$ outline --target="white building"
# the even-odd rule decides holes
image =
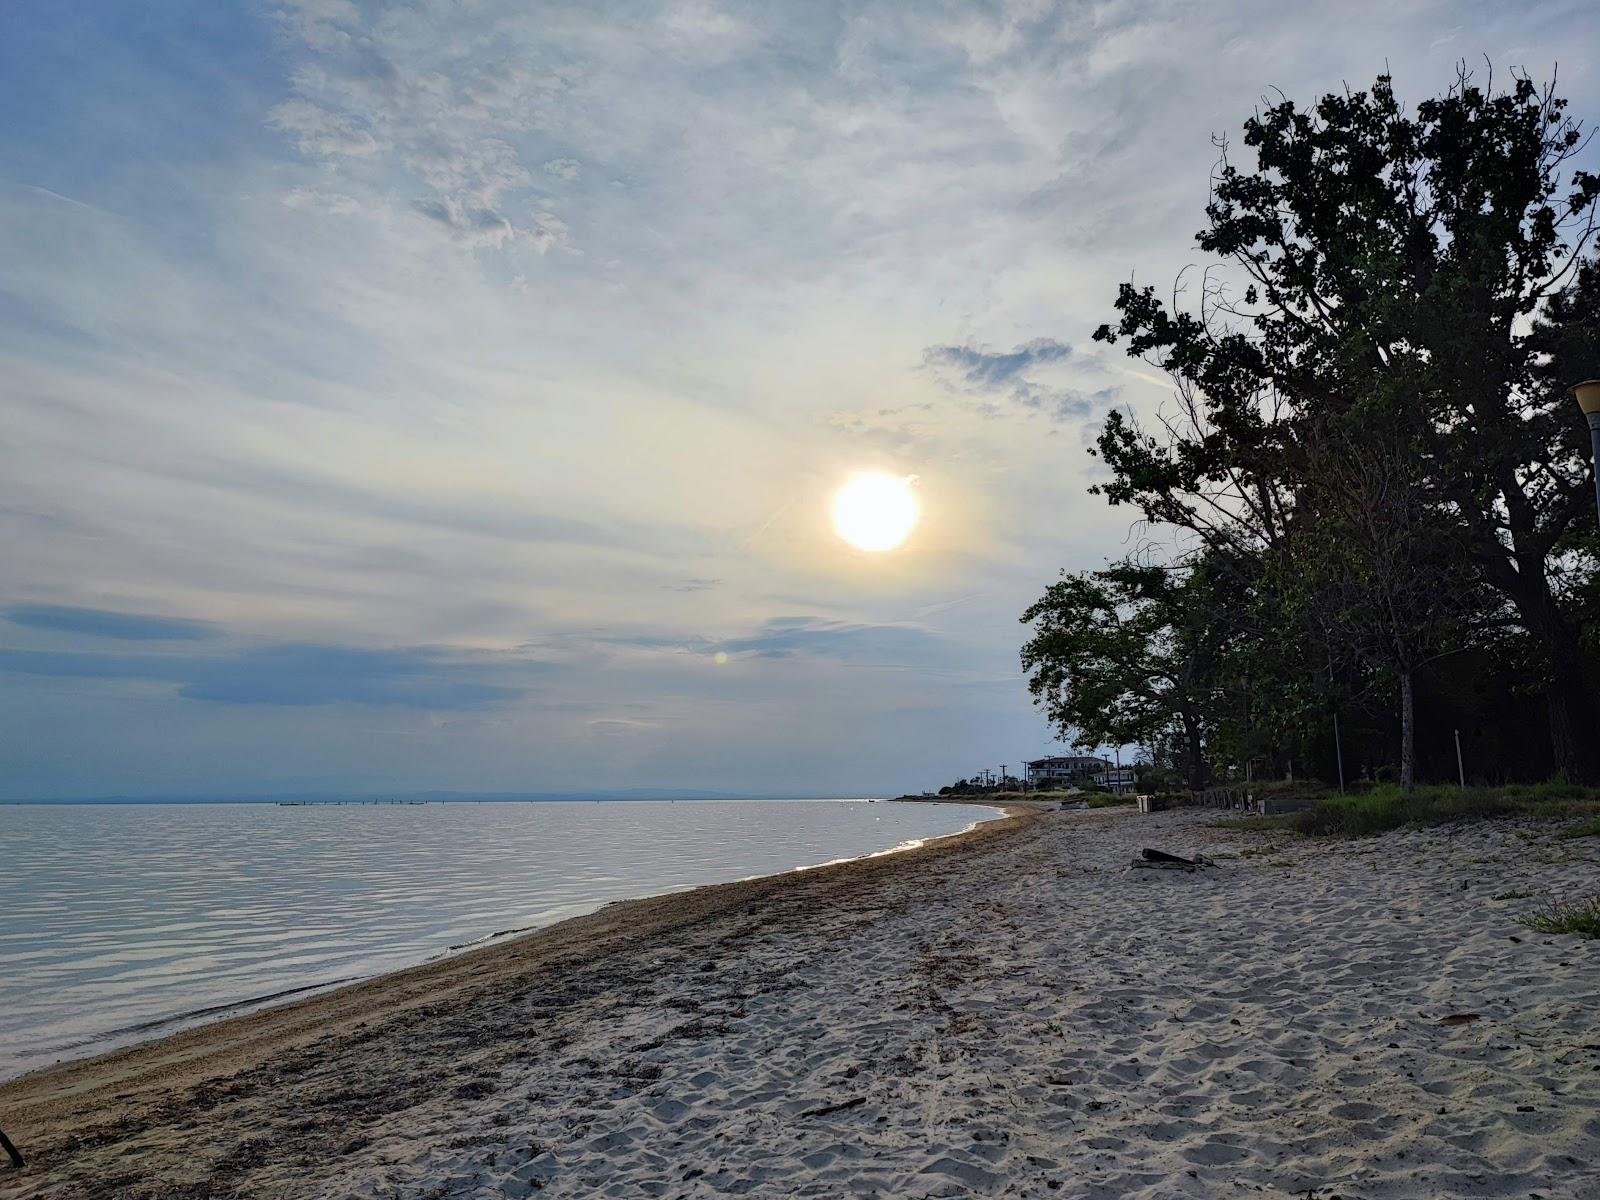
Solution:
[[[1091,756],[1054,756],[1026,762],[1029,784],[1036,787],[1043,785],[1070,785],[1093,781],[1094,776],[1111,768],[1112,764],[1103,758]]]
[[[1096,773],[1092,779],[1095,784],[1111,792],[1121,794],[1134,793],[1137,785],[1135,769],[1131,766],[1113,767]]]

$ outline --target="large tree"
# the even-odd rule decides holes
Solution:
[[[1154,744],[1176,726],[1189,786],[1204,787],[1209,775],[1204,746],[1213,705],[1208,698],[1226,634],[1202,572],[1122,562],[1094,572],[1066,573],[1021,618],[1035,628],[1021,655],[1034,699],[1065,741],[1088,750],[1101,745]]]
[[[1114,413],[1097,444],[1113,475],[1104,493],[1216,545],[1246,541],[1255,552],[1276,554],[1298,485],[1295,450],[1310,419],[1345,412],[1377,391],[1388,397],[1396,420],[1417,432],[1416,450],[1444,536],[1465,547],[1482,582],[1496,590],[1536,651],[1545,678],[1554,762],[1571,778],[1600,782],[1600,748],[1589,734],[1600,719],[1582,648],[1579,596],[1592,483],[1584,429],[1562,386],[1593,368],[1596,274],[1592,259],[1600,178],[1573,165],[1586,140],[1554,92],[1519,76],[1508,90],[1478,87],[1464,70],[1445,94],[1406,111],[1385,75],[1369,91],[1327,95],[1311,110],[1284,99],[1245,123],[1243,139],[1256,161],[1242,168],[1224,151],[1198,244],[1221,260],[1222,271],[1205,276],[1196,312],[1162,302],[1152,289],[1123,285],[1116,302],[1121,318],[1095,335],[1163,366],[1177,382],[1186,416],[1152,431]]]
[[[1379,394],[1338,417],[1307,423],[1300,431],[1299,486],[1288,528],[1289,574],[1279,581],[1286,608],[1300,616],[1300,624],[1320,629],[1327,643],[1331,687],[1336,660],[1342,679],[1376,685],[1397,694],[1400,737],[1399,783],[1408,791],[1415,781],[1417,674],[1436,659],[1468,649],[1487,606],[1464,548],[1451,534],[1454,524],[1434,493],[1418,429],[1393,420],[1398,408]]]

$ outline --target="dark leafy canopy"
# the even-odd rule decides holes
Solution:
[[[1162,366],[1177,384],[1181,411],[1152,432],[1114,413],[1097,443],[1112,477],[1097,490],[1240,560],[1253,555],[1287,579],[1298,551],[1287,538],[1317,479],[1308,446],[1318,430],[1401,430],[1414,456],[1405,486],[1425,511],[1433,542],[1459,549],[1459,563],[1493,593],[1479,619],[1515,625],[1548,697],[1554,761],[1573,778],[1600,779],[1592,727],[1600,720],[1581,649],[1584,608],[1593,591],[1592,493],[1585,431],[1562,385],[1600,371],[1600,279],[1593,258],[1600,179],[1574,165],[1586,139],[1555,93],[1519,76],[1508,90],[1478,87],[1463,70],[1447,93],[1406,112],[1385,75],[1369,91],[1330,95],[1308,111],[1285,99],[1246,122],[1244,141],[1257,160],[1246,170],[1223,155],[1199,244],[1222,262],[1204,275],[1195,312],[1162,302],[1151,289],[1124,285],[1115,303],[1121,318],[1095,335]]]
[[[1173,730],[1185,748],[1191,786],[1204,786],[1203,714],[1210,710],[1204,692],[1214,684],[1224,634],[1210,596],[1198,574],[1121,562],[1101,571],[1064,575],[1021,618],[1036,629],[1021,655],[1035,701],[1065,738],[1082,747],[1150,743]]]

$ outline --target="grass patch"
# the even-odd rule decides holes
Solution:
[[[1597,817],[1560,831],[1557,836],[1562,839],[1574,839],[1595,836],[1600,836],[1600,817]]]
[[[1136,803],[1136,797],[1132,795],[1104,793],[1089,793],[1084,798],[1089,808],[1094,809],[1115,807],[1132,805]]]
[[[1500,901],[1530,898],[1536,895],[1536,892],[1527,890],[1511,890],[1491,896],[1491,900]]]
[[[1295,780],[1266,780],[1237,785],[1257,796],[1280,802],[1305,801],[1319,801],[1337,793],[1330,785],[1318,779],[1299,779]]]
[[[1570,904],[1553,904],[1528,917],[1523,918],[1519,923],[1538,932],[1548,934],[1571,934],[1590,939],[1600,938],[1600,895],[1594,895]]]
[[[1258,815],[1220,819],[1211,823],[1211,828],[1248,832],[1265,832],[1295,830],[1295,814],[1280,814],[1265,816]]]
[[[1311,836],[1359,837],[1379,834],[1411,825],[1427,826],[1496,818],[1519,817],[1553,820],[1584,816],[1600,828],[1600,791],[1563,784],[1544,784],[1462,789],[1448,786],[1419,787],[1406,794],[1394,785],[1380,785],[1361,793],[1329,797],[1311,809],[1293,815],[1290,827]]]

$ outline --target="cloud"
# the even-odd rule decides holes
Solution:
[[[303,101],[290,101],[276,107],[271,114],[270,123],[292,137],[302,152],[313,155],[366,157],[378,153],[379,144],[371,132],[360,127],[355,120],[335,114]]]
[[[188,699],[230,705],[311,706],[342,704],[440,711],[477,711],[520,697],[526,689],[490,681],[505,673],[500,663],[417,649],[377,650],[313,644],[282,644],[211,656],[191,655],[121,655],[92,653],[0,650],[0,672],[59,678],[156,681],[177,684],[177,694]],[[517,668],[537,672],[547,669],[543,664],[519,662]]]
[[[578,161],[568,156],[529,158],[550,141],[532,136],[550,123],[551,111],[573,83],[572,68],[554,46],[545,46],[511,15],[442,10],[426,3],[407,10],[377,11],[338,0],[285,0],[279,10],[280,23],[303,57],[290,79],[294,95],[271,110],[270,124],[288,136],[300,153],[325,165],[338,178],[355,177],[378,189],[422,188],[411,207],[469,249],[502,249],[525,242],[537,254],[566,242],[566,224],[550,208],[526,162],[542,162],[544,177],[570,183],[579,177]]]
[[[1441,47],[1437,7],[1177,3],[762,5],[740,0],[585,6],[565,0],[272,0],[206,8],[216,20],[184,22],[179,5],[19,5],[5,28],[13,86],[53,119],[9,123],[0,204],[0,535],[7,547],[7,599],[139,597],[155,613],[228,614],[210,640],[131,640],[11,624],[0,696],[0,789],[18,795],[343,781],[360,786],[525,786],[530,770],[558,785],[897,786],[944,782],[980,760],[1038,754],[1044,730],[1016,674],[1017,615],[1052,573],[1120,554],[1125,522],[1085,489],[1095,468],[1071,443],[1108,402],[1151,413],[1170,390],[1088,342],[1129,272],[1162,285],[1192,258],[1218,132],[1236,131],[1269,84],[1305,100],[1392,67],[1413,98],[1446,83],[1456,56],[1514,44],[1518,61],[1547,63],[1600,35],[1600,10],[1568,3],[1467,7]],[[927,512],[917,544],[890,561],[842,555],[825,518],[838,479],[870,465],[921,475]],[[661,720],[669,732],[581,752],[583,718]],[[1568,72],[1573,112],[1600,112],[1600,75]],[[444,735],[425,705],[459,707]],[[711,662],[725,637],[735,670]],[[981,585],[984,599],[940,609]]]
[[[522,690],[483,682],[477,678],[482,668],[419,650],[372,650],[312,645],[282,645],[253,650],[201,666],[179,691],[187,698],[232,704],[313,705],[340,703],[447,711],[470,711],[489,707],[520,695]]]
[[[666,590],[687,593],[707,591],[717,586],[723,582],[720,578],[691,578],[678,583],[666,583],[661,586]]]
[[[926,658],[928,651],[937,644],[934,636],[920,627],[900,624],[859,624],[808,616],[770,618],[754,635],[726,640],[707,647],[706,653],[744,654],[762,658],[781,658],[796,655],[807,655],[844,661],[899,665]]]
[[[936,368],[946,368],[970,387],[984,389],[1009,385],[1023,376],[1031,368],[1041,363],[1066,360],[1072,353],[1070,345],[1048,338],[1039,338],[1021,345],[1012,351],[1000,353],[963,346],[938,346],[929,348],[924,355],[925,362]]]
[[[1034,412],[1043,412],[1056,422],[1090,417],[1110,406],[1121,390],[1114,385],[1089,391],[1042,382],[1035,376],[1040,367],[1066,362],[1073,355],[1070,345],[1053,339],[1040,338],[1025,343],[1006,353],[968,346],[948,345],[930,347],[924,351],[923,362],[947,389],[972,396],[976,399],[975,411],[988,418],[1007,416],[1007,410],[998,400]]]
[[[41,605],[25,605],[5,609],[5,615],[12,623],[29,628],[126,640],[194,640],[210,636],[214,629],[205,622],[179,618],[168,618],[87,608]]]
[[[417,211],[446,227],[463,243],[476,247],[497,247],[506,245],[517,236],[517,231],[507,216],[491,207],[464,205],[453,196],[441,199],[421,200],[416,203]]]
[[[58,678],[171,680],[183,676],[185,660],[154,655],[142,656],[71,652],[14,650],[0,649],[0,672]]]

